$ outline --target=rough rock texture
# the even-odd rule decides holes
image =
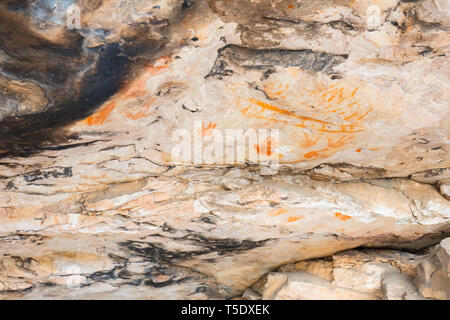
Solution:
[[[450,280],[449,274],[450,262],[450,238],[446,238],[428,253],[416,254],[391,250],[383,250],[365,249],[344,251],[327,258],[304,261],[285,265],[261,278],[245,291],[243,298],[250,300],[271,299],[284,300],[346,300],[350,299],[363,300],[422,300],[427,298],[445,300],[449,300]]]
[[[424,296],[437,299],[450,299],[450,238],[447,238],[437,245],[429,257],[421,262],[418,269],[419,275],[418,274],[417,284],[420,291]]]
[[[448,299],[448,284],[441,287],[448,259],[446,242],[417,266],[425,249],[450,236],[450,111],[450,13],[448,1],[350,0],[160,0],[151,1],[95,0],[4,0],[0,4],[0,299],[54,298],[81,299],[105,298],[170,299],[263,298]],[[225,152],[215,152],[213,161],[209,158],[216,134],[228,130],[279,129],[279,139],[267,138],[250,143],[242,161],[229,162]],[[188,131],[194,143],[203,140],[204,154],[185,157],[173,152],[179,142],[174,134],[182,128]],[[69,28],[66,16],[71,4],[80,7],[80,27]],[[383,248],[396,251],[345,251],[356,248]],[[240,151],[241,144],[224,145],[222,151]]]
[[[414,282],[418,275],[419,264],[430,258],[426,255],[417,255],[409,253],[390,250],[365,250],[344,251],[329,258],[304,261],[284,266],[257,281],[253,286],[255,293],[261,295],[251,297],[255,299],[268,299],[311,300],[321,299],[346,300],[350,299],[365,300],[377,300],[381,299],[394,300],[409,300],[424,299],[415,286]]]

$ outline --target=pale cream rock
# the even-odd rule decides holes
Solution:
[[[374,263],[366,263],[359,267],[355,268],[333,268],[333,276],[334,280],[333,284],[340,287],[347,288],[354,290],[371,293],[377,295],[378,293],[377,291],[381,289],[381,285],[382,279],[383,274],[387,272],[392,271],[392,267],[390,265],[386,265]]]
[[[418,269],[419,273],[416,282],[419,290],[423,296],[436,299],[445,300],[450,299],[450,238],[447,238],[437,245],[429,257],[422,261]]]
[[[223,178],[221,179],[221,183],[227,188],[231,190],[235,189],[239,189],[252,183],[252,181],[261,181],[262,179],[255,173],[251,173],[247,171],[239,169],[233,169],[224,174]]]
[[[442,195],[448,200],[450,200],[450,180],[439,181],[439,190]]]
[[[382,285],[383,297],[386,300],[423,300],[424,298],[418,291],[412,282],[410,277],[406,275],[399,272],[393,272],[386,275],[382,281]]]
[[[334,280],[333,284],[337,286],[370,293],[382,299],[406,299],[421,298],[413,284],[413,278],[416,274],[417,265],[422,259],[418,256],[411,254],[385,250],[366,250],[359,252],[355,250],[341,253],[333,256],[333,274]]]
[[[417,266],[426,257],[392,250],[366,250],[352,250],[333,255],[332,260],[326,259],[319,259],[299,262],[282,266],[277,272],[273,272],[262,278],[251,287],[262,292],[263,299],[369,299],[408,300],[425,299],[417,290],[414,284],[414,278],[417,274]]]
[[[450,5],[448,1],[444,0],[424,0],[420,2],[418,9],[418,18],[424,22],[433,23],[438,23],[444,26],[450,25]]]
[[[329,282],[321,278],[305,272],[294,272],[292,273],[282,273],[274,275],[270,274],[266,285],[266,290],[263,295],[263,299],[276,300],[351,300],[355,299],[360,300],[368,300],[377,299],[374,296],[353,290],[343,288],[335,287]]]
[[[264,290],[262,296],[263,300],[272,300],[276,297],[278,293],[288,282],[288,274],[282,273],[270,273],[267,277],[267,279],[264,286]]]
[[[367,264],[374,267],[372,270],[379,270],[385,272],[382,270],[399,270],[403,273],[413,277],[417,276],[417,267],[424,257],[424,256],[399,251],[389,250],[375,250],[368,249],[364,250],[352,250],[339,253],[332,256],[333,262],[333,266],[337,268],[355,268],[359,269],[363,266]],[[390,268],[389,265],[396,268],[394,269]]]
[[[86,290],[88,294],[95,294],[108,293],[113,292],[119,289],[119,288],[107,283],[101,283],[99,282],[89,286],[88,290]]]
[[[329,281],[333,281],[333,262],[319,259],[319,260],[302,261],[292,264],[285,265],[279,268],[278,272],[290,272],[303,271],[314,275],[320,277]]]
[[[242,297],[245,299],[250,300],[260,300],[263,298],[260,295],[250,288],[247,288],[244,293]]]
[[[351,174],[344,171],[338,169],[338,168],[326,165],[322,165],[318,167],[311,170],[310,175],[311,177],[319,180],[321,179],[325,180],[329,180],[331,178],[340,181],[350,181],[355,180],[355,176],[351,175]]]

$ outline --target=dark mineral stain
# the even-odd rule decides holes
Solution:
[[[354,26],[347,22],[343,20],[339,20],[337,21],[331,22],[329,23],[334,29],[338,29],[347,31],[354,30],[355,28]]]
[[[129,282],[126,282],[125,284],[137,286],[140,286],[141,285],[143,280],[141,279],[134,279]]]
[[[6,8],[8,11],[19,12],[23,12],[27,9],[29,5],[26,1],[20,0],[13,0],[15,1],[10,1],[6,4]]]
[[[168,263],[179,260],[185,260],[193,257],[200,256],[211,253],[216,253],[220,255],[230,254],[243,252],[260,247],[264,246],[270,239],[259,241],[243,240],[224,238],[210,238],[199,234],[191,233],[182,237],[171,238],[176,241],[186,241],[193,245],[197,246],[201,249],[188,251],[172,251],[168,250],[158,243],[145,242],[141,241],[129,241],[121,243],[120,245],[126,247],[131,251],[140,256],[144,257],[149,261],[156,263]]]
[[[425,251],[430,247],[440,243],[444,239],[450,236],[450,227],[448,224],[440,227],[437,231],[427,234],[418,236],[415,238],[411,237],[407,238],[403,238],[393,234],[386,234],[371,238],[367,239],[365,244],[360,247],[365,248],[379,248],[396,250],[400,250],[413,253],[420,253]]]
[[[88,146],[95,143],[103,141],[104,140],[96,140],[92,141],[83,143],[76,143],[64,145],[50,146],[43,146],[39,149],[42,150],[51,150],[55,151],[72,149],[73,148],[77,148],[83,146]]]
[[[221,79],[225,76],[229,76],[233,75],[234,72],[230,69],[227,69],[228,65],[229,64],[222,60],[217,60],[210,72],[205,77],[205,79],[215,76],[219,77],[219,79]]]
[[[50,239],[49,237],[36,234],[29,234],[15,233],[17,234],[13,234],[5,236],[0,236],[0,240],[3,242],[11,243],[16,244],[26,243],[27,241],[33,243],[37,245],[41,245],[46,240]]]
[[[59,178],[72,177],[72,168],[70,167],[59,167],[57,168],[52,168],[44,170],[36,170],[30,173],[24,174],[23,176],[24,180],[28,183],[36,181],[51,178],[49,177],[55,178]]]
[[[184,0],[182,4],[182,10],[184,10],[188,9],[194,5],[195,3],[193,1],[189,0]]]
[[[197,246],[205,248],[205,253],[215,252],[220,255],[243,252],[260,247],[264,246],[270,239],[259,241],[246,240],[242,240],[230,238],[212,238],[208,237],[195,233],[191,233],[182,237],[175,238],[173,239],[178,241],[183,240],[187,240],[193,244]]]
[[[86,37],[91,33],[108,34],[108,30],[75,30],[62,29],[62,35],[56,39],[50,40],[40,33],[34,31],[35,25],[33,21],[31,7],[36,2],[29,0],[20,1],[8,0],[1,0],[0,5],[0,78],[5,84],[15,81],[43,91],[47,103],[38,103],[29,110],[20,114],[8,113],[7,109],[0,110],[0,157],[19,156],[25,157],[44,150],[59,150],[79,146],[68,142],[78,139],[77,135],[68,136],[64,128],[73,123],[89,116],[101,105],[119,90],[135,69],[139,69],[141,63],[146,64],[157,56],[169,40],[167,34],[171,21],[164,19],[151,19],[145,22],[139,21],[127,25],[127,32],[119,42],[104,42],[93,48],[85,47]],[[18,100],[15,91],[0,96],[0,108],[9,100]],[[83,3],[83,9],[92,11],[102,4],[98,1]],[[193,6],[193,1],[185,1],[185,6],[189,7]]]
[[[216,223],[213,218],[206,216],[202,216],[200,220],[201,221],[208,224],[214,224],[212,225],[216,224]]]
[[[436,169],[431,169],[424,171],[418,172],[414,175],[422,175],[426,178],[435,177],[441,175],[443,175],[447,170],[448,172],[449,168],[434,168]]]
[[[153,280],[146,280],[144,281],[144,285],[149,286],[156,288],[160,288],[172,285],[181,283],[193,279],[189,277],[185,277],[187,278],[176,279],[172,278],[166,281],[161,282],[157,282]]]
[[[18,69],[12,70],[16,77],[23,79],[29,79],[33,81],[39,80],[43,86],[49,85],[49,92],[54,101],[43,111],[18,117],[7,117],[0,121],[0,156],[8,156],[13,155],[26,156],[50,147],[44,143],[56,144],[62,142],[66,139],[54,137],[57,129],[86,117],[118,90],[125,77],[129,61],[127,57],[121,55],[121,47],[117,44],[109,44],[92,50],[90,54],[98,56],[97,60],[91,68],[78,80],[78,76],[74,74],[72,79],[68,80],[69,76],[62,66],[47,73],[45,78],[33,79],[34,74],[26,73]],[[75,91],[63,87],[71,86],[70,82],[74,82]],[[54,90],[61,90],[63,94],[56,93],[52,94]],[[56,83],[64,84],[57,87]]]
[[[177,230],[176,229],[171,227],[166,223],[164,223],[162,227],[162,230],[165,232],[172,233],[176,233]]]
[[[11,181],[9,181],[5,187],[4,190],[6,191],[11,190],[16,188],[13,182]]]
[[[165,249],[162,245],[155,243],[150,243],[135,241],[122,242],[121,245],[127,247],[131,251],[140,256],[145,257],[148,261],[158,263],[166,263],[177,260],[181,260],[189,258],[193,256],[201,255],[206,252],[200,250],[196,251],[190,251],[178,252],[172,251]]]
[[[117,277],[116,272],[118,268],[119,267],[114,267],[114,268],[108,271],[99,271],[94,273],[89,276],[89,278],[95,281],[103,281],[111,279],[116,279]]]
[[[118,273],[118,277],[124,279],[130,279],[132,278],[132,274],[126,269],[123,270]]]
[[[307,49],[296,50],[274,49],[255,49],[234,45],[228,45],[218,50],[218,56],[215,63],[210,72],[206,77],[218,76],[220,77],[232,75],[233,71],[229,66],[234,64],[247,69],[257,69],[266,71],[278,66],[281,67],[299,67],[305,70],[310,70],[316,72],[320,72],[331,73],[333,67],[345,61],[349,55],[338,55],[325,52],[319,52]]]

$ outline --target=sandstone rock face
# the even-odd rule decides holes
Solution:
[[[424,299],[414,284],[419,269],[418,265],[430,257],[388,250],[350,250],[334,255],[329,259],[320,259],[300,262],[283,266],[276,272],[271,273],[257,282],[252,288],[260,293],[262,299],[317,300],[346,300],[350,299],[363,300],[377,300],[381,299],[394,300],[411,300]]]
[[[450,176],[450,62],[450,21],[448,1],[348,0],[295,1],[291,0],[204,0],[124,1],[46,0],[28,1],[4,0],[0,5],[0,296],[4,299],[209,299],[241,297],[251,299],[449,299],[447,238],[450,234],[449,180]],[[424,250],[441,242],[440,246],[425,255]],[[228,140],[231,134],[248,139]]]
[[[447,238],[438,245],[436,247],[428,258],[422,261],[418,268],[419,274],[417,281],[420,292],[426,297],[438,299],[450,299],[450,238]]]

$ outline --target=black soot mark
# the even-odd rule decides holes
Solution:
[[[53,150],[61,144],[72,145],[67,142],[78,139],[77,135],[68,135],[64,127],[90,115],[121,88],[131,71],[131,66],[151,60],[165,45],[167,38],[149,37],[150,31],[155,29],[167,31],[165,26],[155,26],[151,23],[138,23],[126,26],[134,30],[133,35],[114,43],[105,42],[93,48],[84,47],[85,40],[91,32],[107,33],[107,30],[73,30],[63,29],[60,37],[49,39],[42,33],[37,33],[30,11],[31,1],[2,0],[0,4],[0,157],[25,157],[44,150]],[[32,100],[31,107],[23,103]],[[186,4],[193,5],[188,0]],[[145,58],[140,56],[145,53]]]
[[[44,148],[45,143],[59,143],[66,140],[55,136],[59,128],[86,117],[119,89],[125,78],[125,74],[128,69],[128,58],[120,55],[121,49],[119,45],[114,43],[103,46],[94,50],[98,56],[96,63],[85,75],[82,79],[66,80],[66,82],[74,81],[75,88],[80,88],[72,91],[54,95],[54,102],[41,112],[24,115],[19,117],[9,116],[0,121],[0,156],[28,156]],[[69,76],[56,70],[54,74],[48,74],[49,78],[62,81]],[[60,86],[58,90],[70,90],[71,83],[67,83],[67,89]]]

